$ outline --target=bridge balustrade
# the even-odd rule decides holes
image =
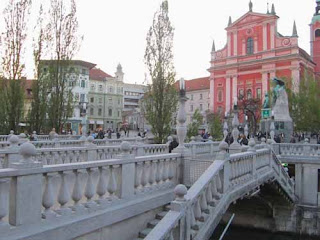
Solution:
[[[0,235],[8,239],[14,239],[26,229],[42,232],[40,228],[56,223],[63,224],[64,221],[82,220],[83,216],[122,204],[129,199],[155,194],[160,191],[174,188],[178,182],[179,176],[178,166],[181,159],[181,154],[177,153],[135,157],[131,154],[132,146],[126,142],[121,145],[122,155],[117,159],[83,162],[78,162],[43,166],[42,163],[32,160],[37,150],[29,143],[25,143],[20,150],[22,158],[19,162],[12,164],[12,168],[0,169]]]
[[[192,186],[188,191],[184,185],[177,186],[175,190],[176,200],[171,203],[171,210],[156,226],[147,236],[144,240],[166,240],[199,239],[197,240],[209,239],[211,234],[230,204],[238,199],[258,190],[260,185],[266,182],[275,180],[281,187],[288,202],[296,202],[296,197],[294,194],[294,184],[272,150],[267,148],[261,149],[249,148],[249,152],[230,155],[226,153],[226,147],[223,143],[220,147],[221,152],[218,154],[217,159],[210,166]]]

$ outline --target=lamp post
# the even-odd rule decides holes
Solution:
[[[82,118],[82,136],[85,136],[86,138],[86,119],[87,113],[86,115],[87,106],[87,102],[81,102],[79,103],[80,109],[80,115]]]

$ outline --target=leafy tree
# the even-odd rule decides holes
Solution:
[[[223,136],[222,123],[221,119],[221,115],[218,113],[216,113],[208,111],[206,114],[206,118],[208,126],[208,129],[210,134],[214,140],[218,141],[222,140]]]
[[[145,60],[152,82],[148,87],[148,90],[144,97],[144,109],[146,118],[152,128],[151,130],[155,137],[155,141],[158,143],[162,143],[169,134],[170,134],[173,122],[173,115],[177,109],[177,93],[173,85],[175,80],[175,73],[173,63],[173,28],[169,19],[168,12],[168,4],[167,0],[164,0],[161,5],[159,10],[154,15],[153,23],[152,24],[147,35],[147,45],[145,53]]]
[[[6,116],[1,116],[2,125],[1,123],[2,130],[7,132],[12,129],[16,132],[18,130],[19,124],[23,119],[24,111],[24,88],[22,78],[22,74],[25,67],[23,63],[23,57],[27,33],[27,27],[29,12],[31,5],[31,0],[9,0],[8,4],[4,11],[5,30],[2,41],[3,47],[2,65],[3,73],[1,92],[1,114]]]
[[[188,125],[187,132],[187,136],[189,140],[190,140],[192,136],[197,136],[199,131],[199,127],[202,125],[203,121],[203,117],[199,110],[197,109],[196,109],[192,117],[192,122]]]
[[[300,79],[299,91],[297,92],[292,91],[289,87],[286,89],[288,93],[289,104],[289,108],[291,116],[295,125],[295,130],[300,131],[311,132],[311,133],[320,131],[320,106],[319,102],[320,92],[320,84],[319,80],[312,74],[306,72]]]

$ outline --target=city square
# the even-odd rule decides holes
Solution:
[[[194,68],[189,65],[186,55],[181,58],[180,50],[187,51],[186,45],[179,38],[184,25],[179,25],[177,3],[163,0],[126,6],[136,10],[142,4],[151,9],[148,18],[141,13],[133,22],[140,20],[141,28],[123,29],[134,34],[125,38],[132,51],[118,49],[123,39],[118,34],[108,35],[107,31],[99,31],[93,19],[103,17],[97,13],[92,15],[87,4],[88,15],[83,15],[86,4],[69,0],[32,1],[28,0],[5,0],[1,23],[0,53],[2,57],[0,72],[0,199],[0,239],[7,240],[29,239],[124,240],[134,239],[157,240],[301,239],[306,240],[317,239],[320,235],[320,106],[318,102],[320,95],[320,0],[313,1],[307,26],[302,27],[295,21],[288,23],[288,17],[281,18],[283,8],[277,8],[277,4],[266,2],[263,13],[259,4],[254,1],[236,3],[242,10],[223,5],[215,5],[215,10],[221,8],[221,15],[237,13],[238,17],[228,16],[223,31],[208,42],[203,65],[191,48],[189,57],[194,56]],[[115,42],[108,53],[101,54],[108,46],[105,36]],[[105,6],[122,8],[124,4],[105,1]],[[280,23],[290,27],[289,34],[281,34]],[[120,30],[123,22],[103,22]],[[131,59],[138,51],[141,64],[134,63]],[[86,29],[97,30],[93,41]],[[215,15],[216,23],[209,23],[220,28],[220,20]],[[302,7],[300,3],[292,3],[292,9]],[[136,41],[141,29],[144,39]],[[115,74],[105,71],[113,65]],[[206,11],[200,3],[193,7]],[[109,15],[115,20],[116,10]],[[306,28],[310,35],[305,36]],[[123,19],[129,20],[130,14]]]

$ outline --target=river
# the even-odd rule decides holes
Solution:
[[[295,236],[282,233],[271,233],[267,231],[254,229],[243,228],[234,226],[230,226],[229,229],[225,235],[223,239],[224,240],[315,240],[320,238],[315,238],[304,236]],[[225,226],[219,225],[210,240],[219,240],[219,238],[223,231],[224,227]]]

